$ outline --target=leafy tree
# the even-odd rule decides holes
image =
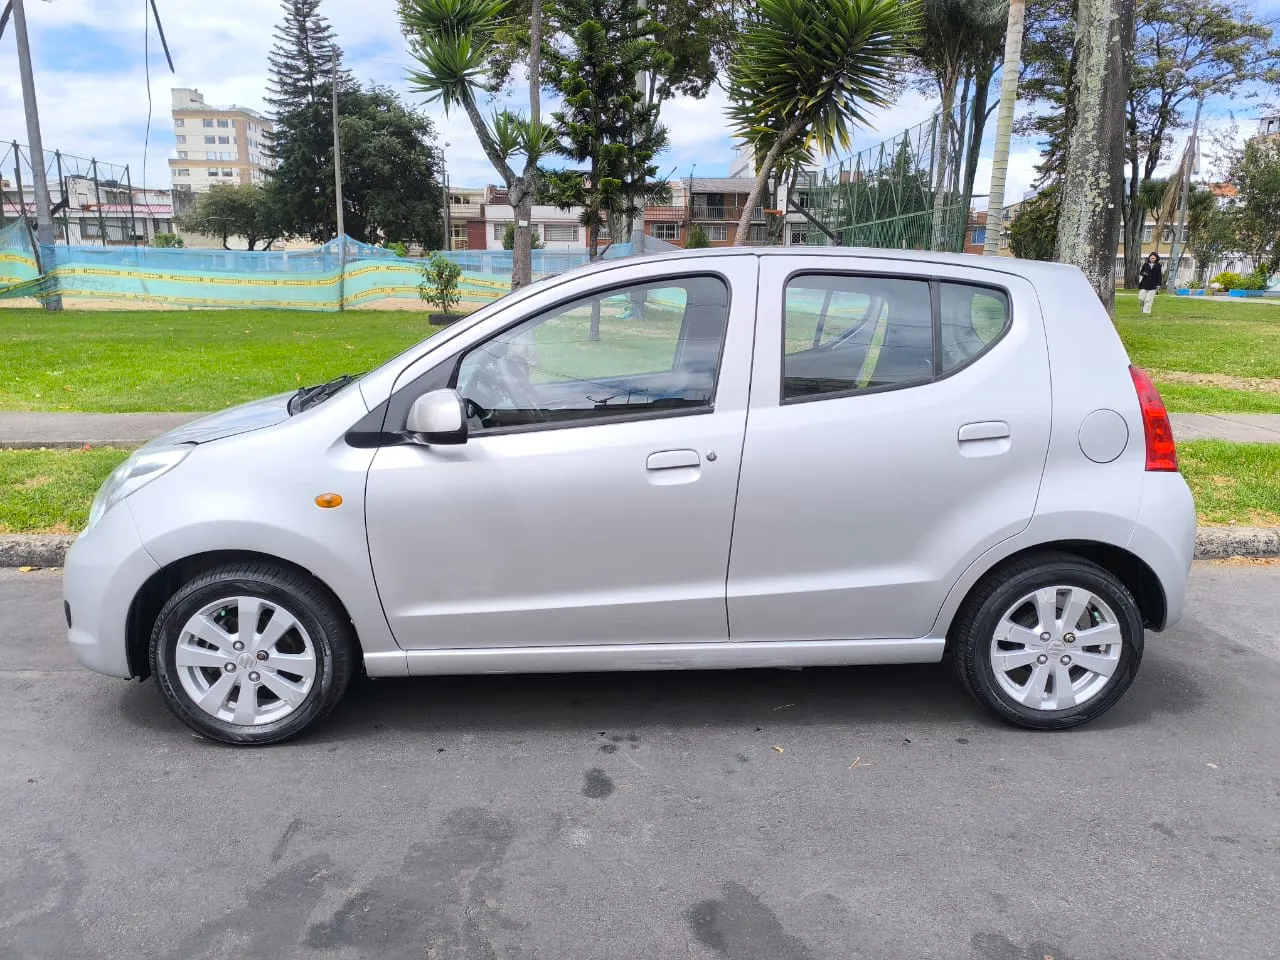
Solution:
[[[185,246],[184,239],[175,233],[158,233],[151,239],[150,246],[157,248],[181,248]]]
[[[462,300],[458,282],[462,273],[461,267],[451,259],[438,252],[432,254],[422,268],[422,279],[419,285],[419,295],[422,300],[437,305],[442,313],[448,314]]]
[[[754,150],[759,169],[737,229],[735,245],[743,245],[748,239],[751,214],[786,154],[815,149],[826,155],[851,144],[850,124],[864,122],[866,107],[885,106],[894,86],[894,67],[907,52],[918,22],[916,2],[895,0],[759,0],[751,13],[729,70],[730,119],[736,134]]]
[[[342,154],[345,230],[350,236],[373,244],[391,238],[420,241],[428,249],[444,245],[440,172],[443,167],[433,124],[426,115],[405,106],[395,92],[386,86],[340,91],[339,104]],[[332,185],[332,162],[325,167]]]
[[[177,219],[179,224],[185,231],[220,238],[223,249],[231,249],[228,242],[231,237],[243,238],[249,250],[255,250],[260,243],[267,250],[283,233],[279,212],[270,193],[260,185],[251,183],[239,185],[220,184],[212,187],[206,192],[196,194],[195,205],[191,212]]]
[[[502,239],[502,245],[505,250],[514,250],[516,231],[514,223],[508,223],[505,228]],[[532,233],[530,240],[531,249],[542,249],[545,245],[536,231]]]
[[[1273,77],[1280,60],[1280,52],[1272,44],[1272,28],[1255,17],[1248,5],[1240,0],[1136,0],[1134,39],[1126,105],[1124,160],[1128,167],[1128,180],[1122,209],[1125,246],[1125,286],[1135,285],[1140,264],[1140,236],[1149,208],[1142,207],[1142,184],[1150,180],[1173,144],[1173,132],[1189,125],[1187,112],[1201,95],[1237,95],[1254,81]],[[1019,96],[1049,109],[1037,110],[1018,124],[1020,131],[1047,139],[1045,160],[1041,167],[1042,183],[1059,178],[1064,170],[1066,138],[1075,121],[1074,106],[1067,97],[1078,55],[1075,36],[1075,0],[1033,0],[1027,19],[1028,31],[1024,51],[1024,77]]]
[[[542,0],[530,0],[528,21],[530,41],[527,60],[530,112],[528,119],[504,111],[488,122],[481,114],[478,101],[487,80],[492,81],[499,34],[504,25],[505,0],[399,0],[399,14],[411,55],[419,66],[410,72],[411,85],[431,101],[440,101],[446,110],[462,107],[486,155],[506,185],[517,223],[513,262],[513,289],[531,281],[531,208],[537,191],[539,159],[550,151],[554,139],[549,126],[541,121],[540,107],[542,40]],[[518,153],[524,156],[523,170],[518,174],[510,162]]]
[[[709,248],[711,244],[709,239],[705,231],[702,226],[698,224],[694,224],[688,231],[685,244],[685,249],[692,249]]]
[[[1261,139],[1248,142],[1232,163],[1231,179],[1237,190],[1236,204],[1238,235],[1242,248],[1252,255],[1259,267],[1269,274],[1280,268],[1280,146],[1270,140]]]
[[[1060,200],[1057,187],[1049,187],[1022,203],[1009,228],[1009,246],[1014,255],[1022,259],[1053,260],[1056,251]]]

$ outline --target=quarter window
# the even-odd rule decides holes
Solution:
[[[710,276],[623,287],[572,302],[514,326],[464,355],[454,381],[466,401],[472,430],[586,422],[639,413],[706,411],[712,407],[716,378],[728,317],[728,290],[723,281]]]
[[[943,282],[940,286],[940,320],[941,328],[942,372],[947,373],[959,368],[988,348],[1007,328],[1009,320],[1008,298],[1003,292],[990,288]]]
[[[783,400],[926,382],[933,377],[933,325],[929,282],[908,279],[834,275],[808,275],[795,278],[786,285],[784,322]]]

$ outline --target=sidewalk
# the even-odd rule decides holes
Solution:
[[[85,445],[136,447],[169,430],[203,416],[196,413],[149,413],[109,414],[0,412],[0,448],[73,448]],[[1171,415],[1176,438],[1180,440],[1216,439],[1234,442],[1280,443],[1280,414],[1175,414]]]
[[[77,448],[85,445],[102,446],[137,447],[159,435],[205,415],[196,413],[145,413],[111,414],[21,412],[0,412],[0,448]]]

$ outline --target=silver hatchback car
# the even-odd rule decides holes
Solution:
[[[1151,381],[1133,366],[1085,277],[1072,267],[1009,259],[818,248],[702,252],[601,263],[545,280],[505,297],[368,373],[220,412],[139,449],[107,480],[65,565],[65,595],[70,643],[85,666],[122,679],[153,675],[169,708],[195,730],[226,743],[265,744],[294,735],[332,710],[357,668],[376,678],[445,674],[926,663],[948,658],[973,697],[1009,722],[1038,729],[1069,728],[1108,710],[1136,677],[1146,629],[1161,630],[1180,619],[1196,533],[1193,501],[1177,467],[1169,419]]]

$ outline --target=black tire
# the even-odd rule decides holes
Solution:
[[[149,649],[150,666],[165,703],[180,720],[203,735],[230,745],[262,745],[279,742],[294,736],[329,713],[345,691],[354,668],[357,646],[352,625],[328,590],[305,574],[264,563],[235,563],[208,570],[181,586],[160,612],[152,632]],[[261,598],[285,609],[306,629],[315,651],[315,676],[304,700],[283,718],[252,727],[217,718],[197,706],[180,681],[175,660],[178,641],[188,620],[206,605],[237,595]]]
[[[1043,553],[1029,556],[989,574],[973,588],[954,623],[951,638],[952,663],[961,682],[975,699],[1005,721],[1027,729],[1056,730],[1072,728],[1100,715],[1116,703],[1133,682],[1142,659],[1144,639],[1143,621],[1137,603],[1125,585],[1106,569],[1069,553]],[[1039,710],[1018,702],[997,681],[991,658],[992,639],[1003,615],[1022,597],[1042,587],[1058,586],[1085,587],[1108,605],[1115,614],[1121,634],[1121,648],[1118,664],[1107,685],[1085,702],[1062,710]]]

